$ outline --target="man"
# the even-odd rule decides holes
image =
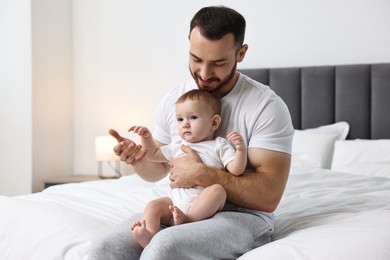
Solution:
[[[221,184],[227,192],[227,202],[223,210],[209,219],[198,222],[164,228],[154,236],[149,245],[143,249],[133,237],[129,227],[133,222],[142,219],[142,215],[134,215],[115,230],[92,247],[90,259],[235,259],[246,252],[271,241],[274,225],[273,212],[276,208],[283,194],[287,180],[290,166],[293,129],[288,109],[280,98],[266,86],[254,81],[236,70],[237,64],[244,59],[248,46],[244,44],[245,20],[238,12],[226,7],[206,7],[198,11],[191,21],[189,37],[190,44],[189,57],[189,66],[193,79],[174,89],[164,97],[159,106],[156,117],[156,129],[153,135],[158,146],[179,140],[175,119],[175,102],[180,95],[194,88],[206,90],[221,97],[223,119],[217,135],[224,136],[234,130],[241,134],[248,147],[248,159],[247,172],[238,178],[223,171],[209,167],[203,164],[196,152],[185,146],[181,147],[187,155],[173,161],[170,165],[148,161],[139,146],[132,141],[121,137],[113,129],[109,132],[118,140],[118,144],[113,150],[124,161],[132,165],[141,177],[149,181],[161,180],[170,171],[171,187],[192,187],[197,185],[205,187],[215,184]]]

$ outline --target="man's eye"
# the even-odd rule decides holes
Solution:
[[[225,62],[217,62],[213,64],[215,65],[213,66],[220,67],[221,67],[225,65]]]

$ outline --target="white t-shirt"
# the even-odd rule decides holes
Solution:
[[[244,74],[241,74],[233,90],[221,99],[222,111],[222,122],[215,135],[225,137],[231,132],[235,131],[242,135],[243,139],[246,143],[248,148],[255,147],[284,152],[291,154],[292,139],[294,132],[289,112],[287,107],[280,97],[275,94],[269,87],[253,80]],[[161,101],[157,109],[155,129],[153,135],[155,139],[162,143],[166,144],[179,141],[180,137],[177,130],[177,124],[175,114],[175,103],[180,96],[192,89],[196,89],[197,86],[194,80],[190,80],[169,92]]]
[[[241,134],[248,148],[262,148],[291,154],[292,146],[292,140],[294,132],[290,115],[287,107],[281,98],[274,93],[269,87],[254,80],[241,73],[234,87],[228,94],[221,99],[222,111],[222,121],[216,135],[224,137],[231,132],[235,131]],[[180,137],[177,130],[177,124],[175,114],[175,103],[180,96],[192,89],[198,89],[196,84],[192,78],[168,93],[161,101],[157,109],[155,129],[153,135],[155,139],[162,143],[166,144],[179,141]],[[245,212],[258,215],[263,218],[271,225],[274,223],[274,217],[272,213],[263,212],[254,210],[246,209],[227,203],[224,208],[224,210]]]

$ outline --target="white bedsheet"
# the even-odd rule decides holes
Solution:
[[[372,259],[383,260],[390,259],[390,179],[384,178],[372,178],[335,172],[328,170],[318,169],[303,173],[290,176],[289,182],[283,198],[275,214],[277,218],[274,239],[271,243],[247,253],[239,259],[261,259],[278,260],[311,259],[320,260],[324,259],[343,260],[349,259],[354,260],[365,260]]]
[[[255,259],[299,260],[304,259],[351,259],[355,260],[378,259],[390,259],[390,179],[339,173],[328,170],[318,169],[292,172],[282,201],[275,213],[277,221],[274,242],[251,251],[239,258],[240,260]],[[143,181],[135,174],[116,180],[108,180],[53,186],[40,193],[14,197],[0,196],[0,259],[25,260],[86,259],[91,242],[108,233],[115,226],[135,212],[141,212],[147,201],[168,194],[168,181],[164,180],[154,184]]]

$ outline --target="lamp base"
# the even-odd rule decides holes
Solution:
[[[120,161],[116,160],[115,163],[115,168],[111,163],[111,161],[99,161],[97,162],[98,172],[98,177],[103,178],[119,178],[122,176],[120,166]],[[114,172],[115,174],[114,176],[110,175],[111,176],[105,176],[103,172],[103,162],[107,162],[107,163]]]

